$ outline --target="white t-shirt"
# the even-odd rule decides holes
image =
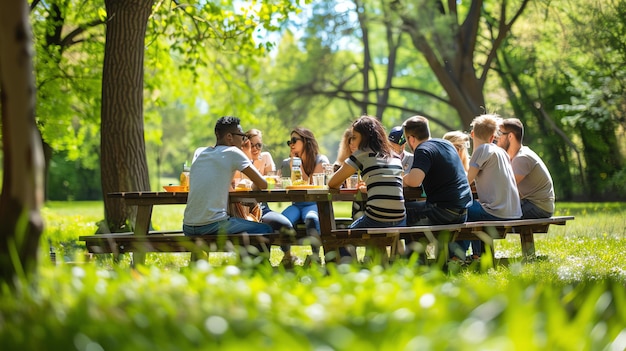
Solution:
[[[492,143],[485,143],[475,149],[470,160],[470,167],[474,167],[480,169],[475,180],[478,200],[485,211],[490,214],[499,218],[506,219],[514,219],[521,218],[522,213],[520,200],[516,183],[512,168],[508,158],[508,154],[500,147]]]
[[[538,207],[546,212],[553,213],[555,208],[555,196],[552,178],[545,164],[536,153],[526,146],[523,146],[511,161],[512,167],[514,174],[524,176],[524,178],[518,185],[519,194],[521,199],[526,199],[530,201]]]
[[[198,154],[192,164],[190,172],[190,185],[187,204],[184,213],[183,223],[187,225],[196,226],[204,225],[227,219],[228,215],[228,197],[232,179],[236,170],[241,171],[253,165],[241,149],[231,146],[220,145],[215,147],[208,147]]]

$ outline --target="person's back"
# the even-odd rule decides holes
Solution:
[[[468,172],[468,181],[475,182],[478,200],[469,208],[468,221],[511,219],[521,218],[522,214],[520,202],[514,174],[510,164],[508,154],[501,148],[494,143],[501,119],[498,115],[489,114],[476,117],[471,123],[472,129],[471,133],[474,147]]]
[[[475,178],[478,201],[486,212],[498,218],[506,219],[521,218],[521,208],[519,202],[519,197],[512,168],[510,166],[507,153],[492,142],[481,145],[473,151],[470,161],[470,169],[473,167],[479,170]],[[479,220],[482,218],[473,218],[470,213],[469,220]]]
[[[445,208],[466,208],[472,200],[470,187],[463,167],[456,150],[450,142],[442,139],[431,139],[421,144],[415,151],[413,167],[421,168],[426,174],[422,184],[428,202],[432,203]]]
[[[241,145],[247,139],[241,127],[239,118],[227,116],[219,118],[215,126],[215,133],[217,140],[215,147],[208,147],[198,154],[191,166],[189,192],[183,219],[183,231],[185,235],[194,235],[215,234],[222,232],[231,234],[244,232],[253,233],[272,233],[272,228],[266,224],[228,216],[228,198],[233,176],[237,170],[243,172],[252,182],[256,187],[265,189],[268,184],[241,149]]]
[[[413,116],[403,123],[405,139],[413,151],[413,164],[411,170],[403,177],[404,184],[411,187],[422,186],[426,196],[426,201],[405,202],[407,213],[407,225],[433,225],[463,223],[467,217],[467,209],[472,203],[471,189],[462,164],[456,150],[452,144],[444,139],[431,139],[427,118],[420,116]]]
[[[374,220],[380,222],[395,222],[403,220],[405,216],[404,200],[401,176],[402,172],[402,167],[400,159],[395,157],[390,157],[386,158],[380,157],[370,149],[358,150],[346,160],[346,163],[361,172],[361,176],[367,187],[367,200],[365,206],[365,215]]]
[[[203,225],[228,218],[227,208],[228,194],[231,187],[231,180],[235,171],[251,165],[251,163],[239,148],[232,146],[219,145],[205,148],[193,162],[191,168],[190,187],[187,204],[184,214],[184,224],[195,226]]]

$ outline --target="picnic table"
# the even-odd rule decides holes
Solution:
[[[523,257],[530,258],[535,257],[534,234],[547,233],[550,224],[562,225],[575,218],[571,216],[553,217],[544,219],[479,222],[468,222],[459,224],[382,228],[338,229],[333,206],[333,202],[348,201],[364,201],[368,196],[354,189],[335,189],[307,187],[290,189],[255,190],[245,191],[230,191],[229,196],[229,203],[272,202],[317,202],[320,225],[320,238],[326,254],[346,245],[361,246],[373,246],[382,249],[390,248],[390,256],[394,255],[400,239],[425,240],[445,250],[447,245],[440,245],[442,240],[446,241],[464,239],[480,239],[487,245],[493,247],[493,239],[504,239],[509,233],[519,234]],[[145,252],[174,252],[191,251],[201,245],[207,247],[219,240],[233,241],[255,246],[265,251],[272,245],[298,244],[293,237],[285,237],[279,233],[249,234],[233,234],[220,237],[216,235],[184,236],[181,230],[166,232],[150,231],[153,206],[186,204],[188,192],[147,192],[136,191],[109,193],[108,197],[124,199],[126,205],[137,206],[137,215],[133,232],[127,233],[102,234],[79,237],[86,242],[88,250],[93,253],[122,253],[133,252],[133,262],[143,262]],[[424,199],[421,188],[408,188],[404,189],[405,201]]]

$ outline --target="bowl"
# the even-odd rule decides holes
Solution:
[[[164,189],[168,192],[188,192],[188,187],[186,186],[182,186],[178,185],[178,186],[171,185],[169,186],[163,186]]]

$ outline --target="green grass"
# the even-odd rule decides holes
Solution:
[[[594,204],[564,203],[558,205],[558,214],[573,214],[577,217],[565,227],[552,226],[549,235],[536,235],[537,252],[544,258],[532,263],[518,263],[482,270],[473,267],[454,273],[398,261],[387,269],[377,265],[326,266],[298,267],[290,271],[264,263],[222,261],[218,264],[202,261],[190,267],[162,258],[133,269],[104,260],[81,264],[60,263],[55,266],[43,260],[36,279],[29,282],[19,281],[17,289],[11,291],[4,286],[0,291],[0,344],[3,350],[188,350],[208,349],[231,350],[457,350],[480,349],[507,350],[626,350],[626,232],[626,204]],[[83,222],[100,220],[102,208],[95,204],[53,204],[48,205],[44,212],[48,226],[43,241],[61,242],[71,233],[89,233]],[[513,234],[509,239],[496,242],[496,253],[514,256],[519,249],[518,239]],[[172,208],[172,215],[164,212],[162,226],[181,213]]]

